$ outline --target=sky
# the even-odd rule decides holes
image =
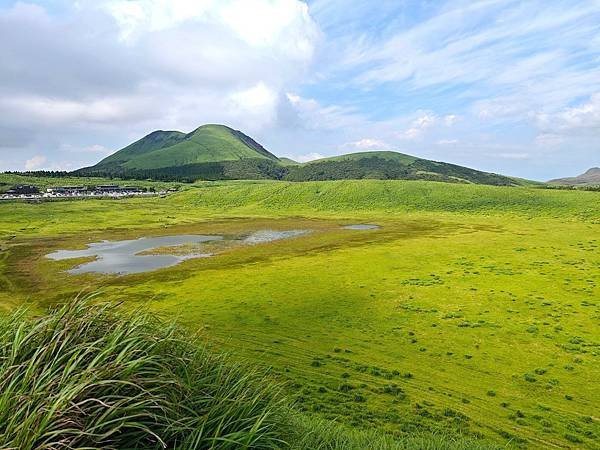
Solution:
[[[575,175],[600,164],[600,0],[308,0],[0,0],[0,170],[71,170],[94,163],[156,129],[190,131],[204,123],[222,123],[249,134],[275,154],[303,161],[358,151],[391,150],[488,171],[539,180]]]

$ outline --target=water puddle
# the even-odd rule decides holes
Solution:
[[[145,237],[133,240],[113,241],[105,241],[88,244],[87,248],[82,250],[60,250],[46,255],[53,260],[65,260],[86,257],[93,257],[97,259],[82,264],[68,271],[71,274],[97,273],[104,274],[117,274],[121,275],[148,272],[173,266],[189,259],[214,256],[214,252],[204,250],[209,249],[225,249],[236,244],[253,245],[291,238],[307,234],[311,230],[289,230],[285,231],[261,230],[241,238],[227,238],[216,235],[183,235],[156,237]]]
[[[381,226],[373,224],[353,224],[345,226],[341,227],[344,229],[353,230],[372,230],[379,229],[382,227]]]
[[[242,240],[245,244],[258,244],[268,242],[296,237],[304,235],[310,232],[310,230],[292,230],[284,231],[266,230],[262,230],[253,233]]]

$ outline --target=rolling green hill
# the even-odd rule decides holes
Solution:
[[[125,178],[173,181],[264,179],[295,181],[318,181],[348,179],[393,179],[422,180],[495,185],[523,185],[529,182],[496,174],[484,172],[449,163],[432,161],[392,151],[379,151],[356,153],[326,158],[302,164],[286,158],[279,159],[254,140],[243,133],[222,125],[205,125],[188,134],[175,131],[156,131],[99,162],[94,166],[78,170],[74,174],[88,176],[117,176]]]
[[[298,166],[289,169],[285,179],[292,181],[318,181],[348,179],[397,179],[438,181],[496,185],[522,185],[521,181],[504,176],[480,171],[448,163],[432,161],[396,152],[387,151],[355,153],[317,160]]]
[[[184,166],[192,164],[242,160],[247,159],[263,159],[277,161],[277,158],[252,139],[241,132],[222,125],[211,125],[202,126],[190,133],[186,134],[176,131],[157,131],[150,134],[101,161],[95,166],[79,170],[84,173],[100,172],[104,171],[117,173],[144,170],[161,169]]]

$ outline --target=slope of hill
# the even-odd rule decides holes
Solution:
[[[553,184],[571,186],[600,184],[600,167],[596,167],[590,169],[585,173],[575,177],[562,178],[558,179],[550,180],[549,183]]]
[[[350,179],[396,179],[423,180],[496,185],[525,185],[528,181],[480,171],[448,163],[432,161],[392,151],[379,151],[355,153],[317,160],[302,164],[285,158],[279,159],[254,140],[243,133],[222,125],[205,125],[188,134],[175,131],[156,131],[106,158],[94,166],[74,171],[76,175],[93,176],[117,176],[126,178],[177,181],[253,179],[267,179],[297,181],[316,181]]]
[[[204,125],[187,134],[176,131],[157,131],[152,133],[101,161],[93,167],[80,169],[80,173],[96,173],[105,172],[124,173],[134,171],[160,169],[184,166],[192,164],[221,162],[226,161],[238,161],[246,159],[263,159],[277,161],[276,157],[255,141],[241,132],[222,125]]]
[[[500,175],[484,172],[448,163],[432,161],[400,153],[387,151],[374,151],[344,155],[312,161],[302,165],[289,168],[285,179],[292,181],[316,181],[346,179],[408,179],[496,185],[518,185],[523,184],[517,180]]]

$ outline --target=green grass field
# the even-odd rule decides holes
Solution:
[[[303,183],[257,182],[199,183],[165,198],[0,204],[0,304],[7,310],[24,303],[39,308],[68,299],[81,290],[102,290],[105,298],[158,312],[204,334],[236,358],[269,367],[304,411],[348,425],[383,430],[400,435],[425,431],[480,437],[511,446],[533,448],[600,448],[600,361],[600,200],[599,193],[402,181],[344,181]],[[256,229],[314,229],[308,236],[260,245],[232,248],[212,258],[188,261],[178,266],[146,274],[125,276],[68,275],[64,271],[77,262],[47,260],[44,255],[55,249],[73,249],[98,240],[182,233],[244,234]],[[382,225],[381,230],[355,231],[341,229],[341,225],[366,222]]]

